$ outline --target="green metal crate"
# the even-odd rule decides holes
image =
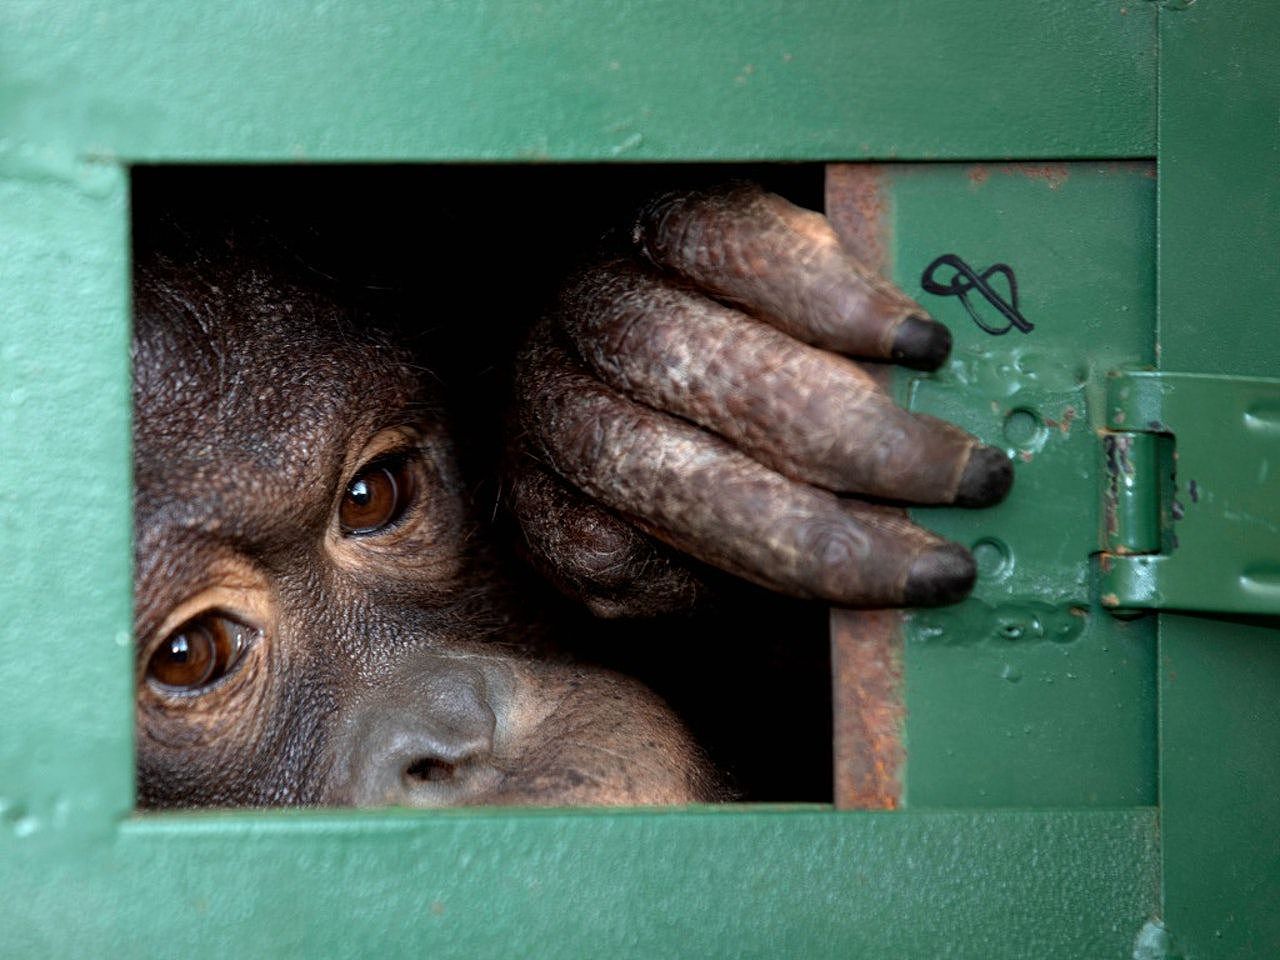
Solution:
[[[1280,377],[1280,340],[1273,315],[1280,293],[1280,16],[1263,0],[1137,0],[811,3],[542,0],[224,4],[10,0],[0,8],[0,697],[0,956],[385,956],[1280,957],[1280,628],[1265,595],[1254,613],[1170,613],[1116,621],[1103,608],[1112,572],[1089,560],[1108,474],[1094,432],[1169,434],[1115,422],[1106,375],[1123,366],[1255,378]],[[1037,411],[1039,427],[1005,440],[1025,454],[1019,491],[1061,481],[1068,508],[1023,514],[1025,499],[982,516],[931,512],[926,521],[956,537],[1013,544],[1017,563],[1003,580],[998,555],[969,608],[911,621],[905,642],[908,759],[902,810],[879,813],[796,807],[626,811],[288,812],[142,816],[133,814],[128,278],[129,166],[140,163],[390,162],[801,160],[890,162],[894,278],[914,292],[927,257],[957,243],[979,268],[1003,256],[1019,267],[1027,316],[1059,337],[1023,367],[1043,375],[1016,399],[953,363],[940,377],[901,384],[904,398],[998,437],[1016,409]],[[1193,408],[1171,431],[1228,485],[1260,459],[1223,443],[1217,418]],[[1206,544],[1276,535],[1280,492],[1266,473],[1255,491],[1264,511],[1202,528]],[[955,303],[928,302],[961,336],[956,359],[980,366],[984,341]],[[1066,623],[1073,639],[1001,646],[991,631]],[[1038,431],[1072,397],[1090,411],[1073,431]],[[1160,536],[1164,493],[1132,505]],[[1243,560],[1218,546],[1202,562],[1217,570]],[[1245,567],[1266,585],[1267,547]],[[1035,159],[1052,172],[1039,179],[1018,172]],[[1156,181],[1133,162],[1155,159]]]

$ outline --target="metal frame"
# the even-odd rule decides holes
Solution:
[[[0,310],[0,611],[0,890],[0,956],[431,955],[1154,957],[1266,956],[1279,954],[1280,803],[1274,745],[1280,737],[1280,649],[1274,624],[1160,616],[1160,808],[1127,809],[838,812],[805,808],[613,812],[288,813],[143,817],[133,815],[128,321],[128,165],[147,162],[538,160],[1160,158],[1159,343],[1163,367],[1270,376],[1280,369],[1280,338],[1264,334],[1280,285],[1274,248],[1280,232],[1278,18],[1263,0],[1131,0],[787,4],[772,0],[603,4],[579,0],[454,4],[450,0],[198,5],[147,0],[13,1],[0,8]]]

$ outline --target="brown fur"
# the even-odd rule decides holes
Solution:
[[[717,798],[718,783],[678,721],[656,697],[625,677],[559,660],[542,650],[534,628],[510,602],[466,512],[445,426],[429,380],[402,353],[296,276],[230,249],[209,252],[141,251],[136,274],[135,391],[139,799],[144,806],[317,804],[558,803],[668,803]],[[146,681],[150,653],[174,628],[205,609],[226,612],[262,631],[236,668],[203,692],[175,694]],[[342,536],[334,519],[347,479],[383,445],[407,440],[418,452],[419,498],[395,528],[365,539]],[[404,781],[419,735],[461,755],[439,763],[442,779]]]

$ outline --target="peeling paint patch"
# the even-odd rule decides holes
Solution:
[[[888,175],[882,166],[867,164],[832,164],[827,167],[827,214],[847,253],[871,270],[884,275],[891,273],[890,199],[886,181]]]
[[[1025,164],[1023,165],[1009,165],[1000,168],[1002,173],[1013,175],[1020,175],[1033,180],[1042,180],[1046,182],[1050,189],[1057,190],[1070,178],[1070,169],[1064,164]]]
[[[1065,435],[1069,435],[1071,428],[1073,422],[1077,416],[1076,408],[1072,405],[1068,405],[1064,410],[1059,425],[1060,431]]]
[[[1174,960],[1175,956],[1173,940],[1161,921],[1151,918],[1142,927],[1135,938],[1131,960]]]

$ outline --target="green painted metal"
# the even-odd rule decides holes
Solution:
[[[1280,76],[1275,57],[1280,45],[1280,17],[1266,0],[1241,0],[1235,3],[1168,4],[1161,9],[1159,325],[1162,369],[1254,377],[1280,376],[1280,340],[1275,331],[1275,304],[1280,301],[1280,163]],[[1182,955],[1189,959],[1280,957],[1280,696],[1280,620],[1162,615],[1160,630],[1161,829],[1164,866],[1164,919]]]
[[[360,0],[338,3],[242,0],[213,4],[128,0],[9,0],[0,7],[0,127],[10,144],[135,161],[796,159],[1141,156],[1154,152],[1155,9],[1143,0],[1081,0],[1069,4],[997,0],[807,3],[760,0],[603,3],[586,0]]]
[[[0,739],[0,957],[442,956],[932,956],[987,958],[1125,956],[1147,917],[1156,912],[1159,868],[1154,809],[853,815],[813,809],[544,813],[454,811],[129,817],[132,773],[128,433],[126,180],[118,167],[89,163],[51,172],[11,161],[0,189],[6,257],[0,280],[5,319],[0,519],[8,561],[0,576],[0,692],[7,709]]]
[[[917,520],[974,549],[981,573],[973,597],[957,607],[912,613],[905,636],[907,774],[905,796],[909,806],[1154,804],[1156,779],[1154,625],[1151,619],[1120,623],[1099,608],[1090,555],[1098,551],[1098,430],[1104,423],[1105,374],[1118,366],[1153,362],[1155,185],[1150,164],[1083,163],[1046,166],[905,165],[886,168],[885,187],[893,278],[954,332],[952,361],[935,375],[911,377],[904,390],[913,408],[950,419],[1008,452],[1015,464],[1015,485],[1007,502],[987,511],[916,509]],[[922,273],[939,254],[956,253],[978,271],[1003,261],[1015,270],[1021,310],[1035,329],[994,337],[980,329],[957,298],[932,295],[921,289]],[[1001,317],[974,293],[970,300],[991,325]],[[991,282],[1006,298],[1009,290],[997,275]]]
[[[70,163],[56,171],[8,159],[0,164],[0,332],[0,611],[0,699],[5,717],[0,729],[0,842],[53,827],[71,834],[109,831],[132,806],[132,591],[127,262],[127,177],[119,167],[92,163]]]
[[[540,813],[456,811],[440,813],[302,813],[252,816],[150,817],[126,823],[115,839],[58,851],[51,836],[6,844],[0,864],[1,955],[8,957],[458,957],[801,957],[810,958],[951,957],[977,960],[1128,957],[1144,923],[1158,908],[1158,860],[1154,810],[954,813],[903,815],[803,810],[701,809],[692,811]]]
[[[1122,504],[1115,509],[1118,527],[1130,530],[1121,553],[1103,559],[1103,604],[1124,609],[1167,609],[1206,612],[1280,615],[1280,380],[1149,371],[1117,373],[1108,381],[1107,416],[1109,429],[1133,431],[1106,435],[1115,452],[1110,477]],[[1171,434],[1173,451],[1163,468],[1157,457],[1158,434]],[[1131,535],[1138,525],[1148,528],[1144,536]]]
[[[1045,957],[1268,957],[1280,955],[1280,631],[1276,619],[1159,615],[1159,850],[1153,809],[927,811],[956,804],[1148,805],[1156,798],[1153,620],[1114,621],[1094,603],[1099,573],[1080,559],[1097,546],[1103,371],[1152,363],[1152,182],[1123,165],[1044,166],[1038,180],[992,168],[900,169],[894,190],[895,276],[913,289],[925,262],[951,244],[975,266],[1012,262],[1035,334],[985,342],[956,302],[921,298],[958,332],[957,363],[915,388],[914,400],[1008,446],[1019,458],[1016,497],[988,515],[930,512],[926,522],[977,547],[984,567],[975,602],[916,619],[907,645],[909,813],[873,815],[811,810],[284,815],[128,818],[132,802],[127,336],[127,163],[138,161],[855,159],[1146,157],[1156,152],[1156,27],[1159,31],[1159,364],[1165,369],[1253,377],[1280,376],[1280,345],[1269,320],[1280,297],[1280,124],[1280,20],[1264,0],[1178,2],[776,3],[409,2],[168,4],[153,0],[14,1],[0,6],[0,316],[0,703],[0,956],[619,954]]]

